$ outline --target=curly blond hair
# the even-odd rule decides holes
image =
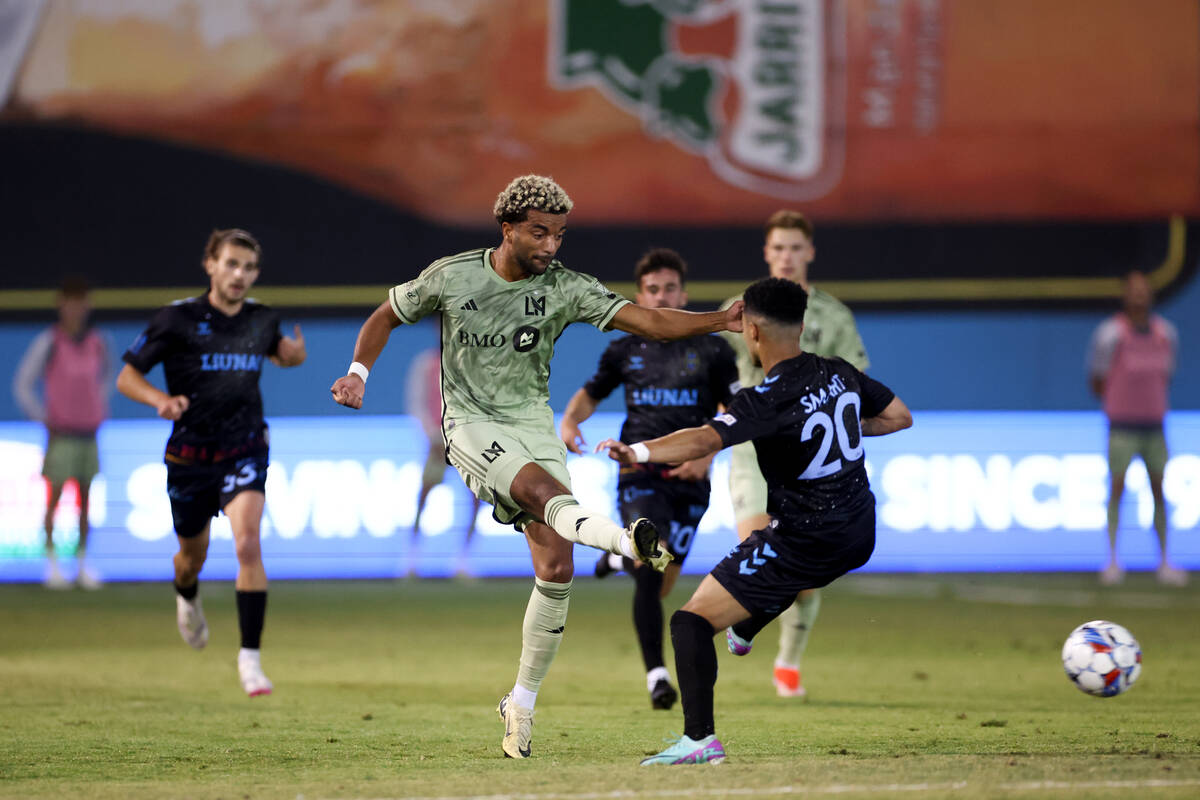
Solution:
[[[566,193],[554,180],[549,177],[531,174],[517,177],[499,194],[493,210],[498,223],[524,221],[527,217],[527,213],[530,209],[550,214],[568,214],[573,207],[573,202]]]

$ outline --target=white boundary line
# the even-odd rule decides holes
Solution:
[[[686,787],[646,791],[616,790],[608,792],[561,792],[472,795],[408,796],[371,798],[357,798],[354,800],[623,800],[641,798],[754,796],[781,795],[811,795],[869,793],[873,794],[945,791],[957,791],[973,788],[985,788],[989,791],[1013,792],[1055,790],[1084,790],[1098,788],[1138,789],[1200,787],[1200,779],[1176,780],[1150,779],[1146,780],[1066,781],[1030,781],[984,784],[961,781],[937,783],[889,784],[836,784],[821,786],[790,785],[784,786],[749,788]],[[301,794],[296,800],[305,800]]]

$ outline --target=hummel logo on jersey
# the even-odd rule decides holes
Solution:
[[[470,299],[460,307],[462,311],[463,310],[478,310],[478,307],[476,303],[473,298]]]
[[[760,385],[753,387],[757,393],[764,393],[768,391],[770,387],[780,376],[778,374],[769,378],[765,378]]]

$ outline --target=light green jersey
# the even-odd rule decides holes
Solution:
[[[826,357],[841,357],[858,369],[864,371],[869,367],[869,361],[850,309],[831,295],[811,285],[809,288],[804,330],[800,338],[800,347],[803,351]],[[763,369],[754,365],[740,333],[721,332],[733,348],[736,356],[740,384],[744,387],[758,385],[764,379]],[[721,308],[726,308],[743,298],[739,295],[726,301]]]
[[[590,276],[568,269],[555,259],[543,274],[508,283],[490,265],[491,248],[464,252],[435,261],[416,278],[389,290],[390,307],[401,321],[411,324],[434,312],[441,312],[442,386],[445,423],[491,420],[550,420],[548,381],[555,342],[565,327],[575,321],[587,322],[604,331],[620,308],[630,303]]]

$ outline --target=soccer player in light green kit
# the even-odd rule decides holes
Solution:
[[[808,268],[815,257],[812,224],[801,212],[786,209],[775,212],[767,221],[765,227],[764,259],[769,267],[769,276],[788,280],[800,284],[809,296],[800,343],[801,350],[823,357],[841,357],[861,371],[866,371],[869,362],[851,311],[834,297],[809,283]],[[819,613],[821,597],[819,588],[802,591],[795,603],[780,616],[780,644],[773,671],[773,681],[780,697],[804,697],[807,693],[801,682],[800,665],[810,633]],[[758,466],[753,443],[747,442],[731,448],[730,488],[739,540],[743,541],[755,531],[766,527],[770,521],[767,512],[767,488]],[[741,335],[725,335],[736,354],[740,386],[746,387],[758,385],[764,377],[761,367],[756,368]],[[745,655],[757,630],[748,625],[729,629],[728,636],[729,649],[736,655]],[[724,309],[742,300],[740,296],[725,302]]]
[[[556,433],[548,400],[548,376],[554,343],[566,325],[578,321],[654,339],[672,340],[721,331],[741,331],[741,302],[723,311],[701,313],[640,307],[616,295],[592,277],[569,270],[554,258],[562,242],[572,201],[552,179],[529,174],[513,180],[498,197],[493,211],[503,233],[500,246],[469,251],[437,260],[412,281],[396,286],[360,329],[350,370],[330,387],[334,400],[343,405],[361,409],[367,375],[395,327],[441,311],[443,430],[449,460],[475,495],[494,506],[494,518],[523,532],[528,540],[536,581],[525,615],[520,666],[514,688],[502,698],[498,710],[506,726],[501,748],[508,757],[529,758],[535,697],[562,640],[573,573],[572,549],[574,541],[642,561],[662,571],[671,558],[650,522],[639,519],[626,529],[602,515],[582,509],[571,494],[565,446]]]

